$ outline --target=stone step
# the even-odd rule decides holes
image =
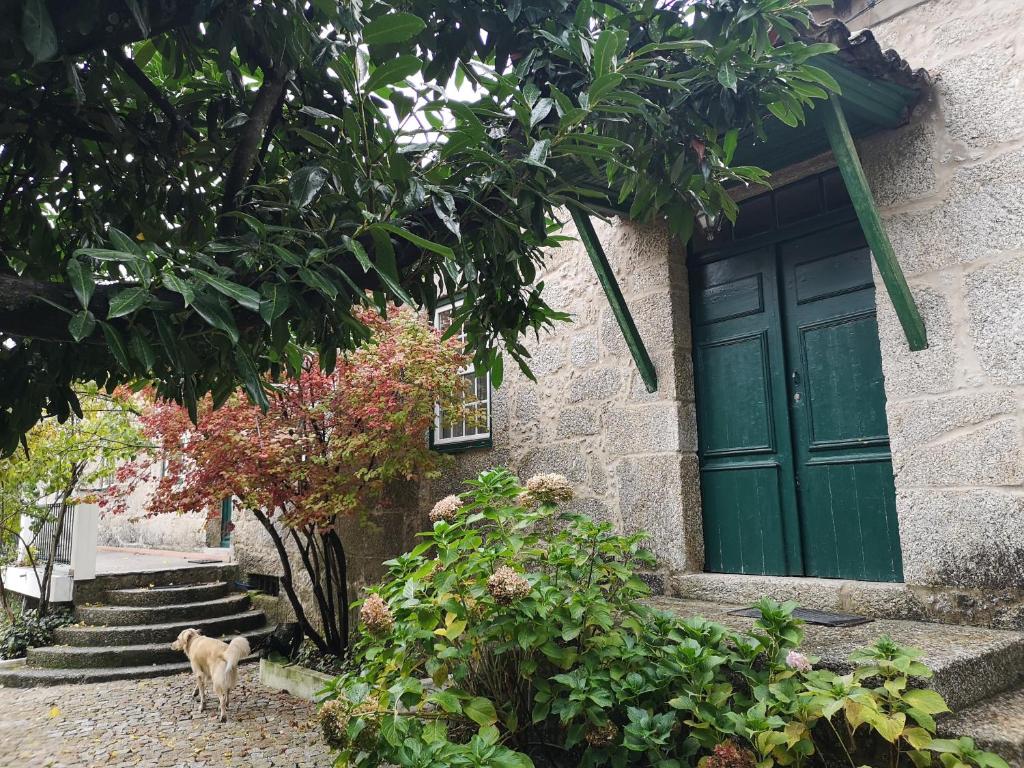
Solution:
[[[172,650],[168,642],[112,646],[81,646],[59,645],[28,649],[27,666],[38,668],[73,668],[77,669],[166,664],[178,662],[185,658],[181,651]],[[239,633],[228,633],[220,638],[226,641],[239,634],[246,637],[253,651],[258,651],[272,631],[271,627],[266,626]]]
[[[87,606],[76,608],[75,614],[78,621],[88,625],[105,626],[121,626],[165,623],[218,617],[245,612],[250,604],[249,594],[238,593],[207,601],[172,605],[159,605],[147,607],[123,606]]]
[[[192,602],[213,600],[227,596],[229,592],[229,584],[224,581],[168,587],[147,587],[109,590],[104,597],[104,602],[114,606],[147,607],[161,605],[179,605]]]
[[[234,582],[239,571],[235,563],[207,565],[197,565],[160,570],[115,574],[101,575],[92,580],[75,582],[75,598],[78,603],[103,603],[109,591],[161,587],[176,587],[219,582]]]
[[[55,637],[58,645],[91,646],[135,645],[166,642],[171,643],[183,629],[192,627],[211,637],[229,633],[236,633],[265,626],[265,617],[262,611],[253,610],[228,616],[157,624],[105,627],[78,625],[67,626],[56,630]]]
[[[47,668],[36,668],[26,665],[0,668],[0,687],[22,688],[87,683],[97,683],[118,680],[151,678],[191,672],[190,663],[184,662],[124,667],[63,669]],[[255,662],[259,657],[254,654],[242,660],[243,664]]]
[[[820,658],[820,666],[842,672],[851,669],[848,658],[853,650],[873,644],[882,636],[888,636],[901,645],[917,648],[923,652],[922,660],[935,672],[931,684],[943,696],[954,711],[963,709],[976,702],[1016,686],[1024,679],[1024,633],[1019,632],[891,619],[880,619],[854,627],[834,628],[806,624],[803,652]],[[684,617],[699,616],[744,631],[749,630],[755,620],[731,615],[727,612],[743,606],[659,597],[649,600],[652,605]]]
[[[1024,768],[1024,689],[1019,688],[995,696],[939,721],[938,725],[939,735],[948,738],[970,736],[980,748],[997,753],[1007,761],[1012,768]]]
[[[84,683],[95,683],[126,679],[142,679],[189,672],[191,667],[187,661],[174,663],[131,667],[62,669],[58,668],[37,668],[26,666],[0,669],[0,687],[23,688]]]

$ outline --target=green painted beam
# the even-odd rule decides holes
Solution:
[[[657,388],[657,378],[653,363],[640,336],[607,258],[588,215],[573,205],[570,210],[580,238],[590,258],[614,315],[648,392],[655,392]]]
[[[877,210],[842,108],[838,98],[833,94],[826,105],[822,105],[824,125],[829,142],[864,233],[911,350],[916,351],[924,349],[928,346],[925,326]]]

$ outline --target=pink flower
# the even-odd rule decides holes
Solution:
[[[809,659],[803,654],[796,651],[791,651],[787,654],[786,663],[791,669],[801,672],[808,672],[812,670],[812,665]]]

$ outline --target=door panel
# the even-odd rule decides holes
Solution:
[[[705,264],[691,275],[693,291],[696,387],[700,429],[699,449],[707,567],[710,571],[786,575],[801,572],[799,533],[786,391],[775,256],[772,249],[758,249],[737,258]]]
[[[903,579],[870,257],[858,224],[850,219],[808,235],[776,236],[774,245],[732,252],[728,258],[706,257],[691,269],[695,372],[706,562],[708,571],[897,581]]]
[[[783,287],[783,312],[789,374],[789,393],[805,571],[812,576],[897,581],[903,577],[895,510],[895,501],[870,256],[858,225],[854,222],[779,245],[779,261]]]

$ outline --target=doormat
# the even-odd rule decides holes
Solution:
[[[212,558],[208,559],[191,559],[187,560],[188,563],[195,564],[217,564],[223,562],[219,559]]]
[[[851,627],[871,622],[872,619],[851,614],[831,612],[800,608],[795,608],[792,614],[794,618],[802,620],[807,623],[832,627]],[[731,610],[728,615],[733,615],[754,618],[760,618],[761,612],[754,608]]]

